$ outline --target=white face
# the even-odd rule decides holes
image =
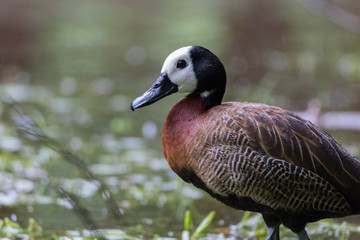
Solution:
[[[197,80],[194,71],[192,62],[190,56],[190,52],[191,46],[187,46],[189,47],[184,47],[177,50],[170,54],[166,59],[163,65],[161,72],[162,73],[166,72],[169,78],[172,82],[178,86],[178,92],[191,92],[195,91],[197,84]],[[186,61],[187,66],[184,68],[178,68],[177,65],[180,60]]]

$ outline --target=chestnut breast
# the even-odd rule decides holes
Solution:
[[[182,169],[187,166],[191,158],[191,149],[193,148],[192,143],[195,138],[199,134],[203,119],[205,119],[207,114],[203,107],[203,103],[200,96],[196,95],[188,95],[174,105],[167,115],[162,132],[162,137],[163,153],[171,168],[176,172],[178,172]]]

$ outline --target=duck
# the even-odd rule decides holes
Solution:
[[[279,228],[281,224],[296,234],[299,240],[310,240],[305,228],[307,224],[326,218],[335,218],[360,214],[360,160],[348,152],[330,135],[317,126],[293,113],[278,107],[260,103],[240,102],[222,102],[225,91],[227,78],[225,68],[217,56],[209,50],[201,46],[194,45],[177,49],[165,59],[159,76],[150,88],[130,104],[133,110],[150,105],[165,97],[175,93],[183,93],[187,94],[170,109],[165,120],[162,131],[162,141],[163,153],[171,169],[183,180],[206,192],[211,196],[230,207],[239,210],[257,212],[261,214],[268,229],[267,240],[280,240]]]

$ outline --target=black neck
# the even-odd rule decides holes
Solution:
[[[193,46],[190,52],[191,57],[195,74],[197,79],[197,85],[196,90],[193,92],[201,95],[204,100],[206,109],[209,109],[214,106],[220,105],[225,91],[226,81],[226,74],[225,69],[219,58],[212,53],[208,50],[202,47],[198,46]]]
[[[223,96],[225,91],[225,87],[221,88],[218,88],[208,94],[201,94],[201,95],[204,100],[205,104],[205,108],[208,109],[209,109],[217,105],[220,105],[222,101]]]

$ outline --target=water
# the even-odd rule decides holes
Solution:
[[[136,235],[143,234],[179,235],[182,229],[184,211],[190,208],[197,221],[214,208],[217,212],[214,229],[239,223],[242,214],[227,208],[193,187],[182,182],[169,168],[161,153],[161,130],[167,111],[182,96],[171,96],[150,107],[133,112],[129,109],[130,102],[148,88],[158,75],[162,62],[171,51],[184,45],[195,44],[204,45],[218,54],[227,68],[229,80],[225,100],[265,102],[296,111],[303,111],[314,98],[321,103],[321,111],[360,111],[358,72],[355,62],[359,59],[359,38],[324,22],[295,5],[280,1],[275,4],[260,2],[269,14],[263,14],[263,7],[252,8],[250,3],[231,1],[227,4],[201,1],[197,3],[186,2],[182,4],[157,1],[150,3],[119,1],[109,1],[105,4],[94,1],[61,2],[51,3],[16,1],[1,1],[0,16],[7,24],[0,24],[0,39],[1,64],[0,141],[0,218],[9,217],[26,226],[29,217],[34,217],[47,232],[89,228],[89,224],[95,224],[100,228],[120,228]],[[360,137],[358,131],[330,131],[352,153],[359,156]],[[10,105],[13,100],[19,103],[15,110],[23,109],[21,123],[42,130],[18,134],[10,117],[15,114]],[[75,195],[81,207],[88,210],[92,222],[86,222],[81,214],[66,200],[69,195],[59,193],[59,189]],[[114,214],[115,209],[108,206],[115,202],[120,210],[119,215]],[[360,224],[360,217],[349,217],[347,221]],[[266,22],[270,23],[268,36],[264,31]],[[77,157],[62,155],[67,149]],[[203,4],[207,5],[206,11],[201,11]],[[263,16],[255,21],[252,16]]]

